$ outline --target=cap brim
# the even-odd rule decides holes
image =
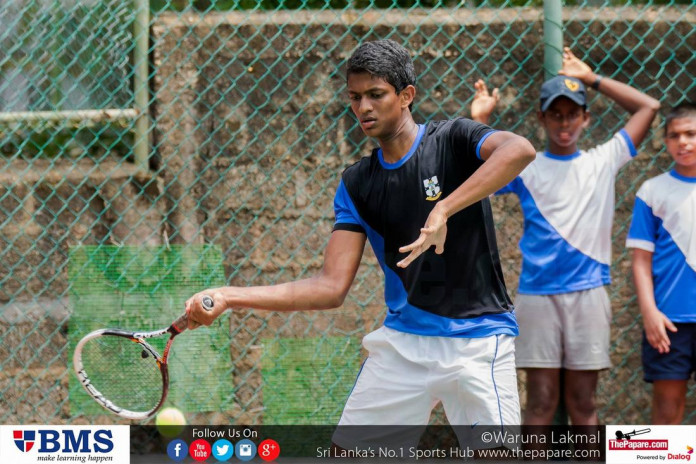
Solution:
[[[565,97],[569,99],[579,105],[585,107],[586,103],[585,99],[581,95],[571,92],[558,92],[547,99],[541,106],[541,111],[545,112],[553,102],[557,99],[561,97]]]

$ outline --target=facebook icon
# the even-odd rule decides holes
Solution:
[[[178,462],[183,460],[187,457],[188,453],[188,448],[187,443],[180,439],[177,439],[170,442],[167,447],[167,453],[171,459]]]

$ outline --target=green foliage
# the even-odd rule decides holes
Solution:
[[[264,391],[264,423],[290,425],[311,425],[334,424],[338,422],[345,400],[349,394],[360,366],[360,339],[352,337],[324,337],[320,338],[275,338],[263,340],[264,351],[261,363]]]

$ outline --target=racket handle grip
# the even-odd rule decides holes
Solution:
[[[176,333],[180,333],[184,331],[188,328],[188,314],[184,313],[171,324],[170,331],[173,329]],[[202,298],[201,303],[204,309],[208,311],[212,310],[214,306],[214,301],[209,295],[204,295]]]
[[[180,333],[184,331],[188,328],[188,314],[185,313],[180,316],[171,324],[170,329],[170,333],[172,329],[177,333]]]

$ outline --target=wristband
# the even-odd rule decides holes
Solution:
[[[598,74],[594,82],[591,84],[591,88],[598,91],[600,83],[602,79],[603,78],[599,75]]]

